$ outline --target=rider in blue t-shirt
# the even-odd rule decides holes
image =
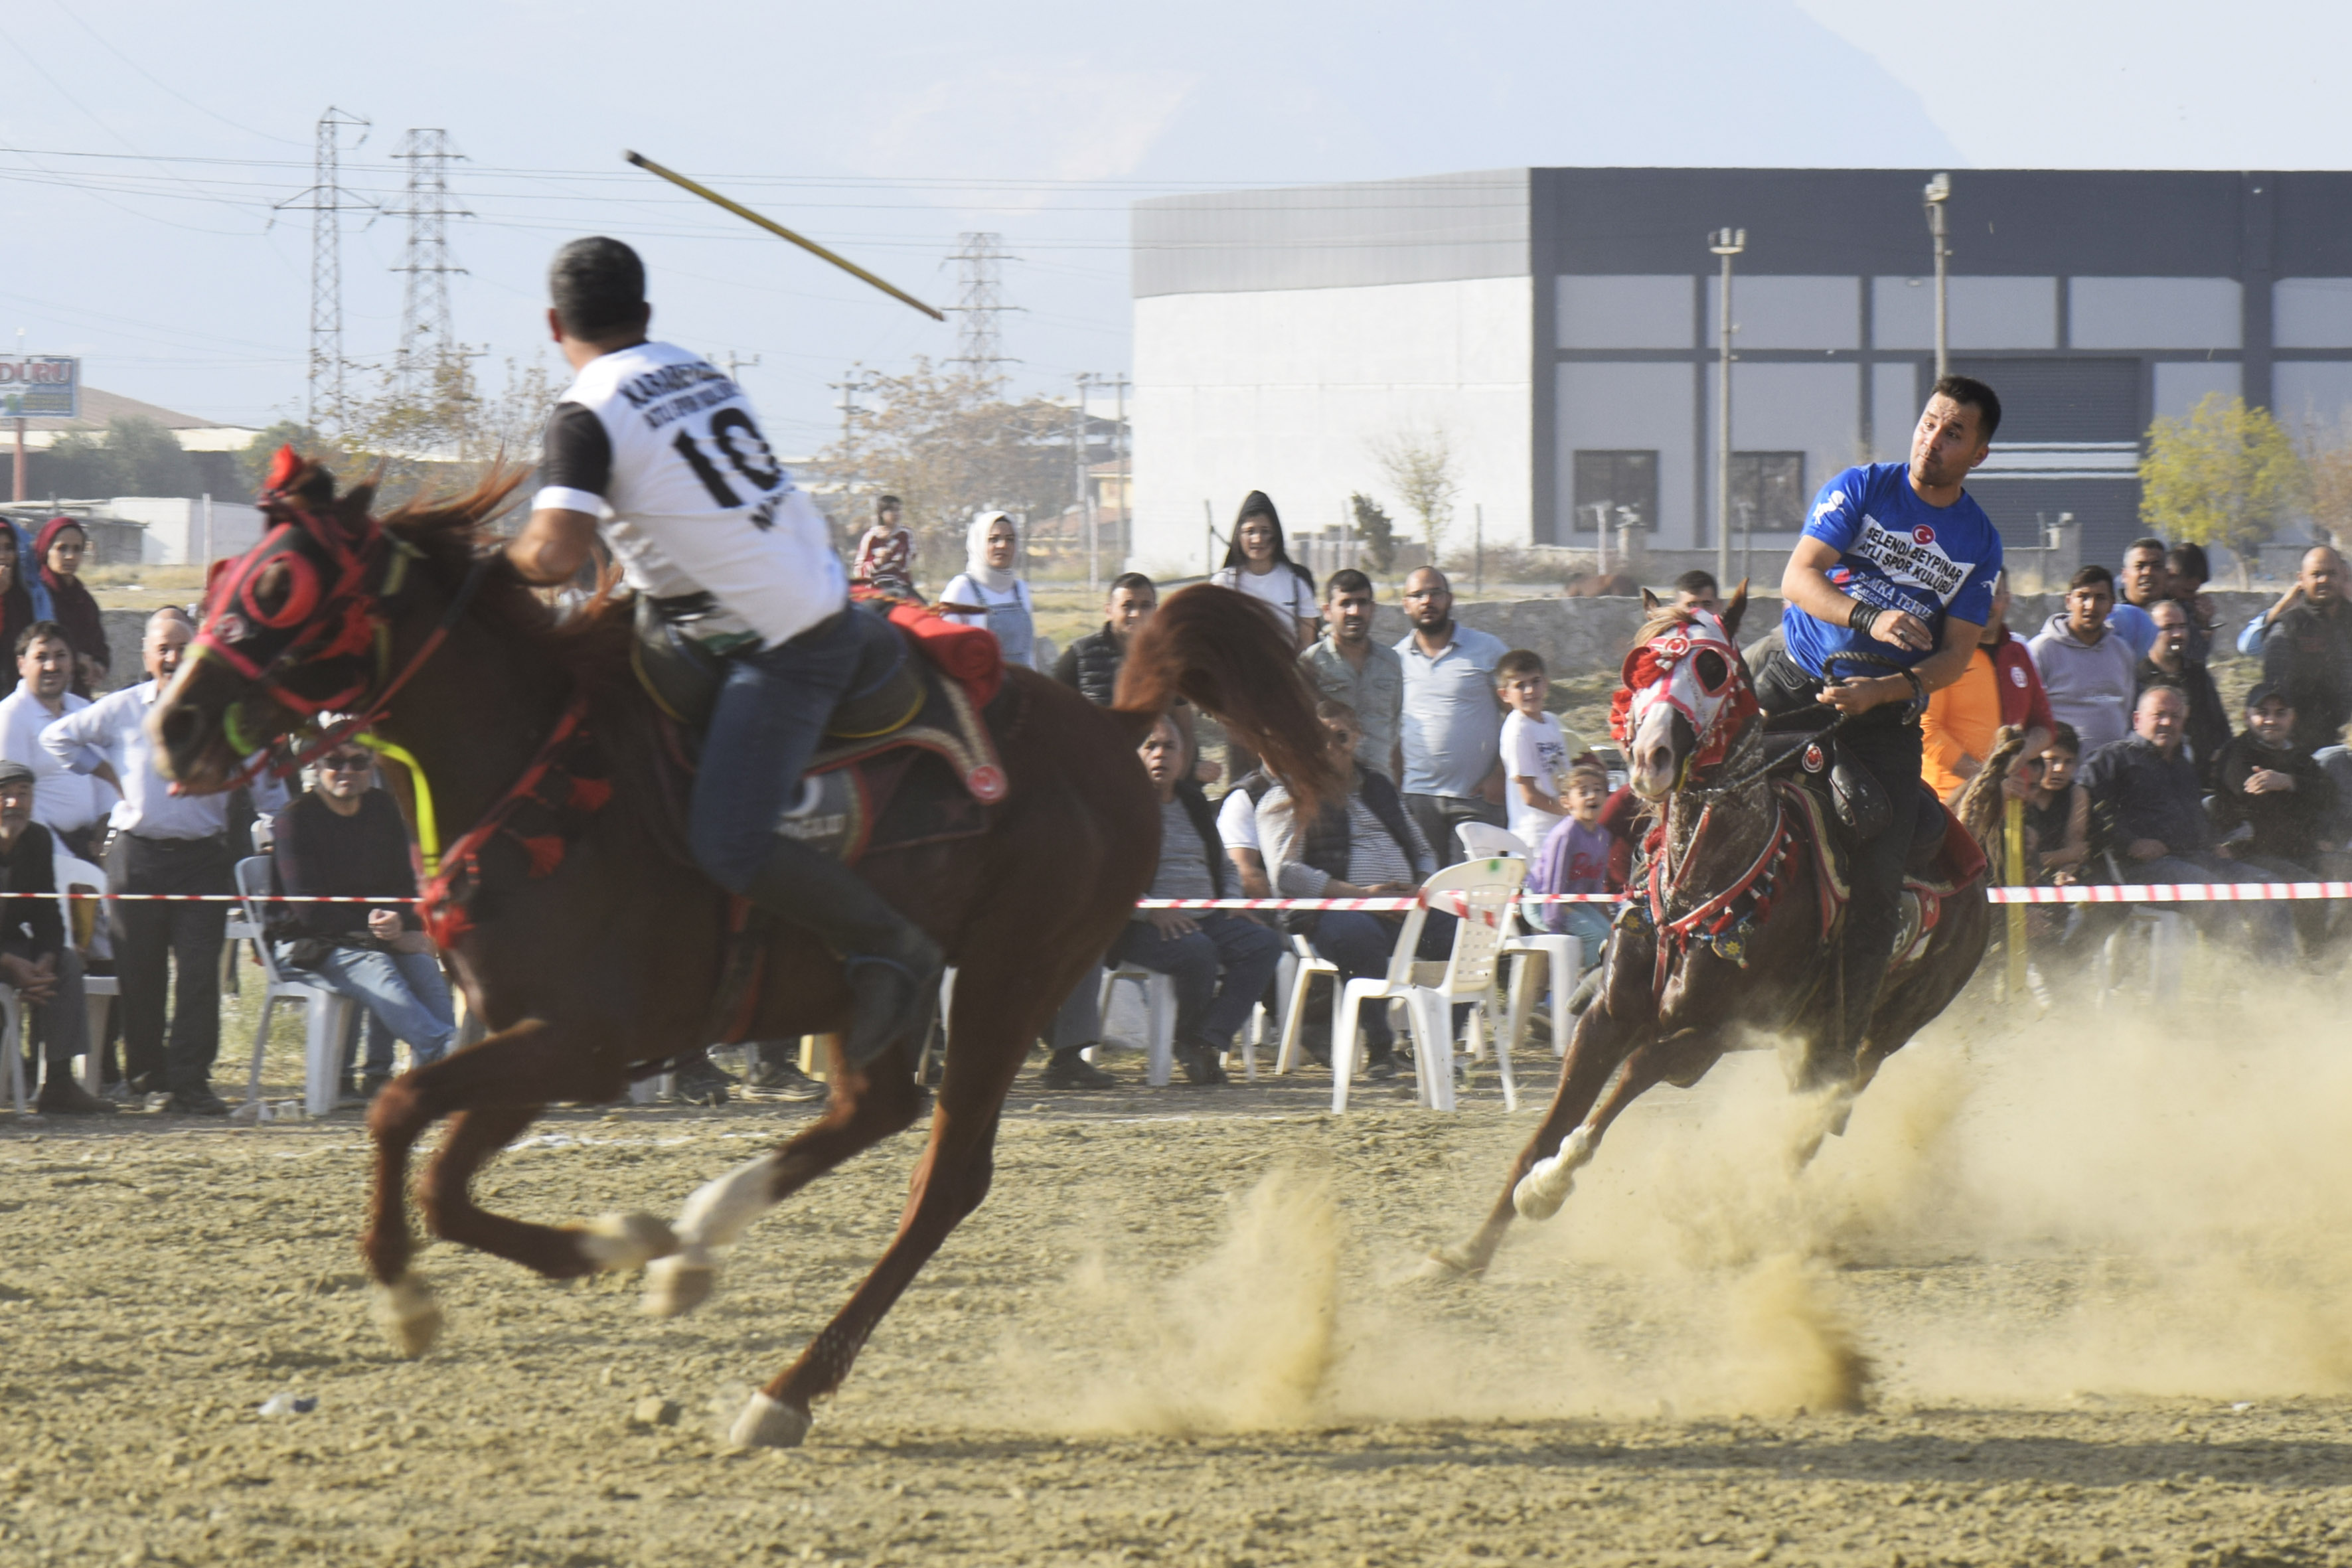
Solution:
[[[1961,679],[1990,615],[1993,584],[2003,564],[2000,536],[1962,483],[1985,457],[2001,415],[1998,395],[1972,377],[1939,378],[1914,434],[1909,462],[1850,468],[1823,487],[1782,577],[1784,651],[1773,654],[1757,678],[1759,698],[1768,713],[1781,715],[1824,704],[1843,717],[1836,744],[1841,756],[1875,779],[1891,810],[1888,824],[1875,837],[1854,846],[1843,951],[1841,1037],[1818,1042],[1805,1078],[1822,1087],[1851,1082],[1898,931],[1901,877],[1927,797],[1922,787],[1919,719],[1930,692]]]

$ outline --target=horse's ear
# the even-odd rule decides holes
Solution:
[[[1640,591],[1645,616],[1654,616],[1662,607],[1662,601],[1646,586]]]
[[[377,489],[373,481],[364,481],[354,486],[336,500],[333,510],[337,520],[345,532],[356,537],[365,531]]]
[[[1749,584],[1744,577],[1724,607],[1720,619],[1727,636],[1735,640],[1747,606]]]

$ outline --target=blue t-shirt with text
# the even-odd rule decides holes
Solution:
[[[1829,543],[1842,557],[1827,574],[1843,593],[1872,606],[1906,611],[1927,625],[1939,645],[1948,616],[1981,626],[1990,618],[1994,580],[2003,565],[2000,536],[1980,507],[1965,492],[1951,507],[1935,508],[1917,498],[1902,462],[1851,468],[1829,480],[1816,499],[1802,534]],[[1934,649],[1908,650],[1820,619],[1791,604],[1783,610],[1783,637],[1789,654],[1808,672],[1823,679],[1869,675],[1875,668],[1906,668],[1926,659]],[[1846,652],[1868,652],[1869,661],[1832,660]]]

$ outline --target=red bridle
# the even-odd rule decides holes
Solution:
[[[245,556],[215,568],[194,646],[195,656],[215,658],[256,687],[260,695],[314,725],[328,712],[341,716],[320,727],[313,741],[273,755],[274,742],[253,742],[240,731],[242,702],[231,702],[221,716],[226,738],[239,755],[252,757],[237,778],[243,783],[273,767],[285,775],[379,721],[392,699],[438,648],[478,588],[491,556],[479,556],[438,625],[413,655],[394,669],[383,605],[402,588],[414,549],[385,532],[371,514],[354,530],[303,503],[287,489],[302,467],[289,447],[279,448],[258,504],[272,526]],[[296,672],[334,659],[372,654],[373,668],[327,697],[307,697],[286,684]],[[257,629],[295,633],[283,648],[262,663],[238,648]],[[283,596],[272,590],[265,605],[261,588],[268,573],[285,573]],[[327,558],[326,574],[299,545],[306,541]]]

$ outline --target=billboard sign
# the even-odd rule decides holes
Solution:
[[[66,356],[0,354],[0,416],[77,418],[80,415],[79,359]]]

